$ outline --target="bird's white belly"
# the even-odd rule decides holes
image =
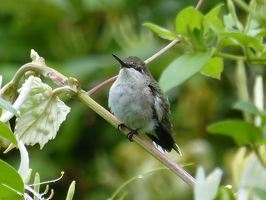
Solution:
[[[114,84],[110,89],[109,98],[109,106],[111,110],[114,114],[118,120],[128,127],[135,130],[138,129],[142,129],[143,132],[147,131],[152,130],[156,122],[153,118],[153,113],[152,106],[154,103],[153,97],[148,87],[134,89],[134,85],[123,85],[119,84],[119,85]]]

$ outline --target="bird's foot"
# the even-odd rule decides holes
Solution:
[[[120,131],[121,128],[126,126],[122,123],[118,125],[117,129]]]
[[[133,142],[132,138],[134,134],[137,134],[137,131],[138,129],[134,130],[131,130],[126,136],[129,140],[129,141]],[[118,125],[118,130],[120,131],[123,127],[127,127],[122,123]]]
[[[133,142],[132,138],[134,134],[138,134],[137,131],[138,130],[131,130],[127,135],[126,137],[130,140],[129,141]]]

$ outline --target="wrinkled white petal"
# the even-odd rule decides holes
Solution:
[[[50,86],[42,82],[40,78],[35,77],[32,85],[31,90],[25,102],[20,109],[20,114],[17,118],[15,127],[14,134],[18,135],[18,138],[23,141],[25,145],[34,145],[39,142],[41,148],[50,140],[55,138],[60,126],[65,119],[70,110],[70,108],[65,105],[57,96],[53,95],[53,91]]]
[[[196,174],[196,182],[194,190],[194,200],[211,200],[215,197],[218,190],[222,175],[222,170],[218,168],[217,168],[208,175],[206,179],[205,174],[203,167],[198,167]]]

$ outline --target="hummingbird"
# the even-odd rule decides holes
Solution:
[[[133,135],[139,132],[144,133],[158,146],[165,151],[169,152],[173,149],[182,156],[179,146],[175,142],[172,136],[173,133],[172,126],[170,119],[170,104],[168,99],[162,92],[159,85],[153,77],[144,61],[135,56],[131,56],[122,61],[117,55],[112,54],[115,59],[120,63],[120,70],[117,78],[111,87],[109,93],[108,105],[111,111],[118,120],[123,124],[118,125],[118,129],[124,125],[132,130],[130,132],[127,136],[131,142]]]

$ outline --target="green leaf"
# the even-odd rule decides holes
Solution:
[[[6,163],[4,161],[0,160],[0,199],[12,199],[21,200],[25,199],[20,195],[24,194],[24,185],[23,181],[21,177],[15,169]]]
[[[0,99],[0,106],[4,108],[4,109],[9,111],[13,113],[14,114],[18,113],[17,112],[10,103],[1,98]]]
[[[253,37],[249,35],[243,33],[237,32],[227,31],[223,31],[225,32],[219,32],[219,35],[225,37],[229,39],[234,43],[242,45],[245,47],[249,47],[253,48],[256,52],[260,52],[262,49],[263,48],[260,41],[255,37]]]
[[[29,94],[25,102],[20,109],[20,114],[17,119],[15,130],[15,134],[17,134],[20,140],[22,140],[24,144],[33,145],[39,143],[41,148],[50,140],[55,137],[60,126],[63,121],[65,120],[66,116],[70,110],[58,97],[52,94],[52,88],[48,85],[41,82],[41,79],[35,77]]]
[[[266,115],[265,110],[261,111],[257,108],[253,102],[249,101],[239,101],[232,107],[235,109],[245,112],[252,114],[256,116],[260,116],[265,123],[266,121]]]
[[[204,38],[203,31],[200,30],[196,28],[195,29],[194,28],[192,32],[189,28],[187,31],[189,36],[188,38],[189,38],[194,50],[197,51],[205,51],[207,49],[207,45],[205,43]]]
[[[201,31],[203,16],[203,14],[201,13],[193,7],[189,7],[184,9],[180,12],[179,12],[175,20],[175,28],[176,32],[180,34],[185,36],[189,36],[188,29],[189,29],[192,33],[194,29],[197,29]]]
[[[13,133],[8,126],[4,123],[0,121],[0,136],[1,136],[13,143],[16,147],[18,144],[14,134]]]
[[[204,35],[206,43],[211,43],[217,36],[217,32],[222,31],[224,31],[224,27],[223,23],[219,17],[218,17],[222,6],[223,6],[222,4],[217,6],[204,16]]]
[[[247,112],[251,114],[257,115],[261,115],[262,114],[257,108],[254,104],[253,102],[249,101],[238,101],[238,102],[234,104],[233,108],[241,111]]]
[[[229,136],[233,138],[238,145],[244,145],[252,143],[255,143],[262,140],[262,133],[260,129],[254,125],[240,120],[226,120],[224,121],[218,122],[208,126],[207,131],[214,134],[221,134]]]
[[[179,38],[176,33],[174,33],[164,28],[154,24],[150,23],[144,23],[143,25],[147,27],[157,34],[161,37],[165,39],[172,40],[179,39]]]
[[[204,67],[201,71],[204,75],[219,79],[220,79],[221,74],[223,70],[223,60],[222,58],[214,57],[216,58],[211,58]]]
[[[205,33],[209,31],[209,29],[213,27],[217,30],[223,30],[224,28],[222,21],[218,18],[221,8],[224,5],[222,4],[221,4],[217,6],[207,13],[204,17],[205,31],[204,29]]]
[[[178,86],[193,75],[201,70],[212,56],[212,50],[210,49],[204,52],[189,52],[181,56],[171,63],[164,71],[159,81],[159,83],[163,91],[166,92],[174,87]]]

